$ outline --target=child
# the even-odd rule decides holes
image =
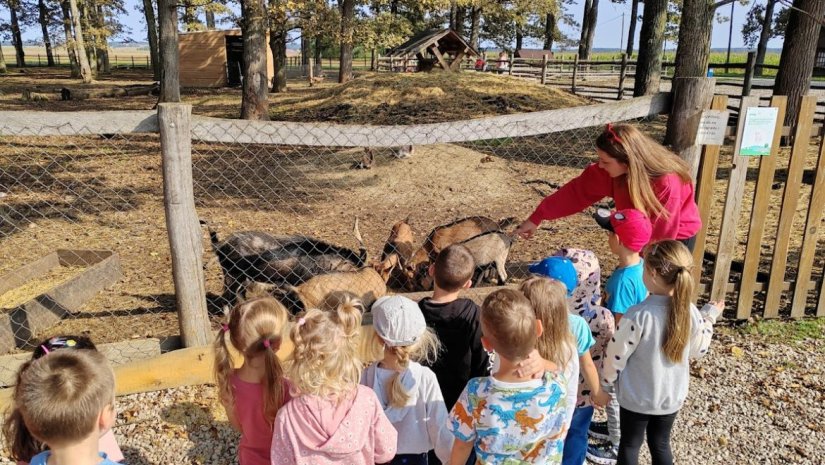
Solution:
[[[600,306],[600,269],[598,259],[592,251],[577,249],[562,249],[554,255],[568,259],[577,274],[577,285],[568,301],[571,313],[583,317],[596,343],[590,347],[590,354],[598,375],[601,371],[606,347],[615,330],[614,320],[610,311]],[[584,462],[587,449],[587,433],[593,412],[591,394],[599,388],[592,387],[599,382],[594,380],[592,386],[583,376],[579,376],[579,391],[576,407],[568,434],[565,440],[563,465],[580,465]],[[588,373],[583,366],[582,375]]]
[[[644,302],[631,308],[624,317],[613,341],[609,344],[601,382],[606,391],[618,384],[617,395],[620,406],[621,438],[618,455],[618,463],[634,465],[638,462],[639,449],[646,433],[653,464],[671,464],[673,460],[670,445],[670,434],[675,418],[687,395],[689,382],[689,359],[701,357],[706,353],[711,341],[714,323],[722,311],[723,303],[711,302],[700,311],[690,302],[694,287],[691,271],[693,264],[692,256],[688,249],[678,241],[670,240],[652,244],[645,249],[644,281],[651,294]],[[593,399],[596,405],[604,405],[609,399],[609,394],[603,391]]]
[[[567,395],[567,415],[565,424],[569,428],[575,409],[578,390],[578,382],[581,366],[585,378],[591,386],[599,387],[598,376],[588,349],[595,343],[586,322],[580,316],[571,314],[568,310],[566,297],[568,292],[566,286],[557,280],[539,276],[527,279],[519,288],[530,301],[537,318],[542,323],[543,333],[538,342],[537,347],[540,355],[562,369],[567,381],[566,391]],[[567,263],[574,277],[575,273],[571,264]],[[554,257],[559,262],[564,261],[558,257]]]
[[[594,215],[596,222],[609,232],[608,243],[612,252],[618,257],[619,265],[606,282],[603,296],[603,303],[612,313],[617,326],[627,309],[643,301],[649,295],[642,278],[643,270],[643,261],[639,254],[644,246],[649,242],[652,231],[650,220],[640,211],[633,209],[627,209],[611,212],[605,209],[599,209]],[[588,447],[587,458],[600,465],[615,465],[620,438],[619,417],[619,406],[615,396],[611,395],[611,400],[606,407],[607,422],[592,422],[588,433],[591,437],[605,441],[599,445]]]
[[[26,364],[21,368],[13,395],[13,411],[6,423],[5,432],[26,430],[35,441],[46,445],[48,449],[31,457],[30,465],[114,465],[104,452],[100,452],[99,442],[102,435],[111,429],[115,422],[114,399],[114,374],[105,357],[95,350],[56,350]],[[14,445],[18,435],[5,438]]]
[[[420,361],[432,362],[437,356],[440,344],[432,330],[427,327],[423,315],[415,302],[403,296],[388,296],[377,299],[372,308],[374,335],[373,342],[379,351],[383,349],[382,361],[371,364],[362,374],[361,383],[373,389],[382,405],[385,413],[402,439],[398,444],[397,454],[390,464],[397,465],[428,465],[428,451],[434,449],[437,457],[443,463],[447,463],[454,439],[446,428],[447,412],[437,379],[430,369],[420,365]]]
[[[265,465],[270,463],[270,448],[272,440],[272,424],[278,411],[290,398],[289,387],[283,375],[283,370],[276,353],[281,344],[284,329],[288,320],[288,312],[277,300],[267,297],[250,300],[232,307],[228,316],[228,324],[224,324],[215,341],[215,377],[221,401],[231,425],[242,433],[238,451],[240,465]],[[235,351],[243,355],[243,364],[236,370],[229,348],[229,343]]]
[[[290,336],[294,345],[293,362],[288,376],[293,384],[293,399],[280,410],[275,420],[271,452],[271,465],[282,465],[310,463],[316,465],[339,464],[368,465],[390,462],[396,454],[397,433],[387,418],[374,392],[369,387],[358,385],[362,367],[356,353],[356,342],[360,337],[361,315],[355,305],[346,302],[332,312],[310,309],[301,316],[291,330]]]
[[[25,465],[37,454],[44,450],[44,445],[33,437],[23,422],[19,410],[13,410],[7,418],[4,427],[4,435],[9,445],[12,458],[18,461],[18,465]],[[43,341],[33,351],[31,361],[23,365],[18,373],[18,383],[23,370],[34,361],[57,350],[67,349],[84,350],[97,350],[93,342],[85,336],[56,336]],[[111,429],[103,434],[100,438],[98,447],[99,451],[106,453],[108,459],[115,462],[119,462],[124,458]]]
[[[566,413],[565,380],[563,375],[548,372],[540,379],[519,375],[517,364],[525,359],[535,349],[537,340],[542,331],[541,323],[537,322],[529,301],[521,292],[510,289],[503,289],[490,294],[484,301],[481,314],[482,340],[486,349],[494,351],[499,361],[499,370],[492,376],[471,379],[450,414],[450,427],[456,438],[450,460],[450,464],[463,464],[474,449],[481,464],[526,463],[559,464],[561,457]]]
[[[452,245],[440,251],[429,271],[434,281],[433,297],[421,299],[419,305],[428,326],[434,329],[436,335],[444,347],[437,361],[430,366],[435,374],[442,391],[447,409],[451,409],[470,378],[488,375],[489,362],[487,354],[482,347],[478,306],[471,300],[459,297],[461,291],[470,287],[475,266],[474,258],[463,245]]]

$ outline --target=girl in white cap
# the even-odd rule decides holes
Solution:
[[[420,362],[431,364],[438,354],[440,343],[432,330],[427,327],[422,313],[415,302],[403,296],[386,296],[377,300],[372,307],[373,323],[375,331],[374,343],[379,353],[383,352],[381,360],[372,364],[363,372],[361,382],[374,390],[388,418],[398,432],[397,454],[392,461],[392,465],[427,465],[428,451],[433,449],[441,462],[447,464],[453,443],[453,437],[446,427],[448,414],[437,378],[429,368],[422,366]]]

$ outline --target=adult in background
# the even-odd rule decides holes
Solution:
[[[694,186],[686,163],[672,152],[631,125],[617,125],[607,124],[605,129],[596,139],[597,162],[590,165],[578,176],[544,199],[526,221],[517,227],[514,233],[528,240],[532,236],[541,222],[565,217],[582,211],[605,197],[613,198],[617,210],[633,208],[642,212],[651,219],[652,227],[651,243],[669,239],[679,240],[692,251],[696,235],[701,227],[701,220],[694,196]]]

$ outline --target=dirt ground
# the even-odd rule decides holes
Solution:
[[[211,222],[222,237],[239,230],[259,230],[273,233],[308,235],[354,249],[357,245],[351,232],[354,219],[358,216],[370,257],[378,257],[393,223],[408,216],[419,242],[433,226],[471,215],[526,218],[542,197],[579,173],[593,156],[593,143],[598,127],[554,135],[456,145],[452,144],[418,147],[411,159],[397,160],[387,151],[379,151],[373,170],[352,170],[351,165],[363,157],[361,149],[193,144],[193,166],[196,204],[199,216]],[[87,332],[98,342],[178,335],[169,251],[163,209],[159,140],[155,135],[131,135],[114,137],[0,138],[0,275],[59,248],[110,249],[120,254],[124,278],[111,289],[100,293],[77,313],[38,337],[70,332]],[[561,247],[591,248],[600,256],[605,276],[616,264],[607,248],[606,237],[586,212],[545,226],[533,240],[514,244],[510,261],[535,261]],[[41,86],[65,85],[65,77],[54,71],[38,70],[25,75],[13,76],[0,82],[0,110],[56,110],[150,109],[156,101],[152,96],[79,102],[25,102],[18,97],[34,77]],[[292,93],[273,97],[273,114],[305,121],[313,113],[337,108],[364,92],[358,83],[335,95],[328,85],[312,89],[297,85]],[[238,109],[238,90],[186,91],[184,100],[192,103],[196,114],[233,117]],[[811,145],[789,252],[789,268],[795,267],[818,147]],[[723,154],[709,230],[709,250],[714,251],[723,208],[729,155]],[[398,86],[392,105],[350,115],[356,122],[374,112],[380,123],[397,122],[399,108],[410,104],[408,87]],[[778,162],[771,212],[766,218],[766,236],[774,235],[787,163],[787,150]],[[221,273],[204,232],[203,242],[208,294],[221,292]],[[738,233],[741,260],[750,217],[750,204],[756,177],[755,169],[749,177]],[[515,112],[518,107],[498,101],[468,109],[468,116]],[[95,85],[132,84],[146,78],[146,74],[121,72],[109,80]],[[439,109],[437,118],[460,119],[465,109],[460,104]],[[664,119],[640,122],[646,132],[661,139]],[[530,84],[526,91],[553,91],[540,97],[550,102],[559,91]],[[771,247],[766,239],[762,269],[768,270]],[[814,276],[821,277],[822,258],[818,256]],[[475,81],[466,90],[491,87]],[[509,95],[504,102],[532,102]],[[327,119],[336,120],[339,115],[332,111]]]

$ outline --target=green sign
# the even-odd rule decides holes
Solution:
[[[778,108],[774,107],[749,107],[746,112],[743,131],[740,144],[740,150],[739,154],[743,156],[766,156],[770,155],[772,146],[778,113]]]

